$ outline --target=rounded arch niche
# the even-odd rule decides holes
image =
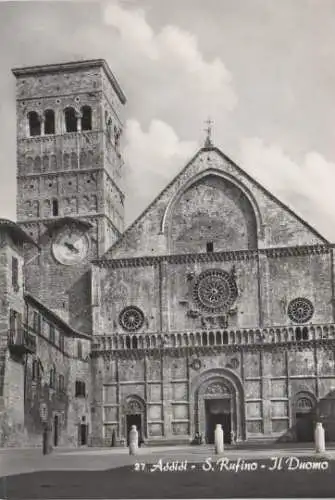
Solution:
[[[317,402],[315,395],[308,390],[301,390],[296,393],[293,399],[293,428],[296,440],[299,442],[312,442],[314,438],[314,428],[316,416]]]
[[[144,400],[140,397],[136,395],[128,395],[124,401],[123,406],[123,436],[128,440],[130,428],[135,425],[138,431],[139,435],[139,440],[142,440],[147,437],[147,429],[146,406]]]
[[[210,170],[192,178],[187,184],[182,187],[171,201],[165,213],[162,223],[162,231],[166,234],[170,253],[205,253],[210,247],[214,251],[227,251],[256,249],[258,245],[258,238],[262,224],[260,213],[257,205],[252,195],[240,182],[229,175],[215,170]]]
[[[230,432],[233,441],[238,442],[246,440],[245,411],[243,386],[237,375],[228,369],[220,368],[206,371],[194,379],[191,385],[191,413],[192,417],[191,426],[191,435],[194,436],[198,431],[204,438],[208,433],[208,424],[206,412],[207,401],[210,401],[212,407],[214,406],[213,412],[230,412]],[[220,410],[220,400],[223,404],[224,410]]]

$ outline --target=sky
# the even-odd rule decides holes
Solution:
[[[0,2],[0,115],[2,126],[0,138],[0,217],[16,219],[16,144],[15,81],[10,68],[28,65],[64,62],[78,59],[105,58],[127,96],[124,120],[125,128],[123,147],[126,164],[124,168],[126,188],[126,223],[131,223],[159,192],[185,165],[203,144],[205,136],[205,122],[210,116],[213,122],[213,143],[234,161],[329,239],[335,241],[335,0],[131,0],[103,1],[45,1]]]

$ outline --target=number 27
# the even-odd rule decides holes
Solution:
[[[135,471],[144,471],[145,469],[145,464],[143,463],[135,463],[135,466],[134,464]]]

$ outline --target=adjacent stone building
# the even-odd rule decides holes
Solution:
[[[94,60],[13,70],[17,80],[18,162],[17,224],[5,220],[0,226],[2,292],[1,329],[0,414],[2,446],[15,445],[21,438],[28,444],[39,444],[43,421],[52,429],[54,444],[125,445],[130,425],[137,425],[141,438],[146,444],[190,442],[197,432],[208,442],[212,442],[215,424],[222,423],[227,443],[280,440],[312,441],[315,420],[324,422],[327,440],[335,440],[335,378],[334,345],[335,333],[334,246],[217,149],[208,136],[205,144],[135,222],[124,232],[124,200],[120,146],[125,96],[105,61]]]

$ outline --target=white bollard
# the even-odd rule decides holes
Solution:
[[[220,423],[216,425],[215,434],[215,453],[218,454],[222,454],[224,450],[224,434]]]
[[[136,455],[138,451],[138,432],[135,425],[133,425],[129,433],[129,454],[132,455]]]
[[[322,423],[318,422],[316,425],[315,430],[315,452],[318,453],[324,453],[325,451],[325,432]]]

